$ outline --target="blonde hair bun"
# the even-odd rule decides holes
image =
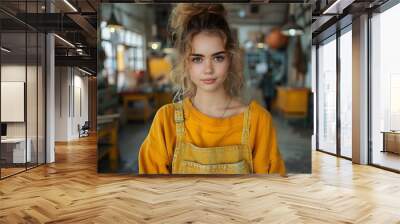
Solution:
[[[195,18],[199,19],[199,17],[203,17],[202,21],[206,21],[204,17],[209,18],[212,16],[213,18],[218,17],[225,21],[226,19],[227,12],[222,4],[183,3],[179,3],[173,10],[170,17],[169,26],[172,42],[179,40],[184,36],[185,36],[185,32],[189,29],[190,23]]]
[[[225,18],[227,14],[227,12],[222,4],[213,4],[191,3],[181,3],[176,6],[172,12],[170,19],[170,26],[173,30],[177,30],[180,28],[185,27],[188,22],[193,16],[205,13],[211,13],[219,15]]]

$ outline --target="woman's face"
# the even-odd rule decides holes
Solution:
[[[214,92],[223,90],[223,84],[227,76],[228,71],[229,67],[229,61],[228,54],[224,47],[223,39],[219,35],[203,32],[195,35],[192,40],[192,51],[189,57],[189,72],[190,78],[196,86],[198,91]]]

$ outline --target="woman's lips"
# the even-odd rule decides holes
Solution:
[[[206,84],[212,84],[216,81],[216,77],[215,79],[202,79],[201,81]]]

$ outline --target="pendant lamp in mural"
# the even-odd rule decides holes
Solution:
[[[265,41],[269,48],[274,49],[278,49],[282,48],[286,46],[288,41],[288,37],[282,34],[280,28],[273,28],[270,33],[266,36]]]

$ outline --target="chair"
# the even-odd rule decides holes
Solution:
[[[83,137],[87,137],[89,134],[90,124],[89,126],[89,121],[85,121],[84,126],[83,124],[81,128],[79,124],[78,123],[78,128],[79,138]]]

